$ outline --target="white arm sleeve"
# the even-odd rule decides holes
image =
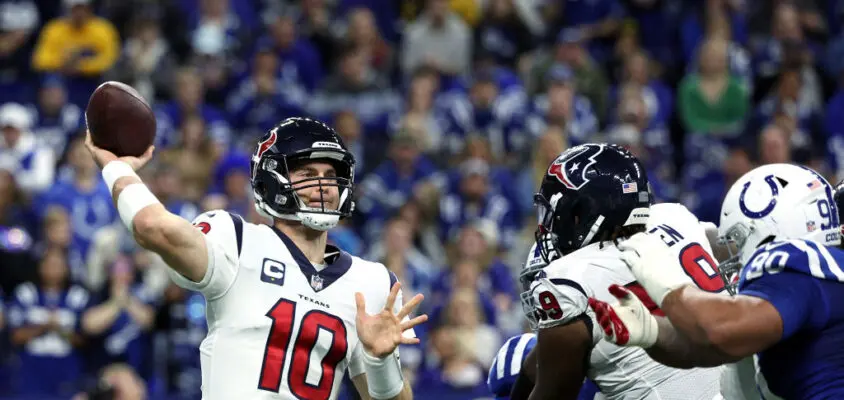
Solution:
[[[200,292],[210,301],[223,296],[234,282],[238,270],[240,250],[242,246],[243,230],[243,222],[240,217],[221,210],[214,210],[202,214],[193,220],[193,224],[204,233],[208,251],[208,266],[204,277],[198,282],[194,282],[169,268],[170,277],[179,286],[186,289]]]

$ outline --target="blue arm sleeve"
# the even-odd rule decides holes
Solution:
[[[739,290],[740,295],[752,296],[764,299],[773,305],[780,314],[783,324],[783,332],[782,339],[786,339],[796,333],[799,329],[812,322],[824,307],[822,298],[815,278],[801,273],[786,271],[771,275],[767,274],[757,279],[750,281]]]

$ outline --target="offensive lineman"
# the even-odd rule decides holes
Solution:
[[[141,157],[120,157],[94,146],[88,134],[86,144],[101,168],[123,222],[141,247],[158,253],[170,265],[173,281],[185,288],[199,291],[206,297],[209,333],[200,346],[203,399],[336,399],[346,369],[363,399],[412,399],[412,393],[402,377],[397,345],[418,343],[412,328],[428,319],[425,315],[410,319],[406,316],[423,300],[419,294],[402,306],[400,286],[395,276],[382,265],[354,257],[326,243],[328,230],[353,211],[354,158],[335,131],[319,121],[289,117],[271,130],[260,141],[252,158],[252,183],[257,211],[273,218],[273,226],[246,223],[239,216],[220,210],[205,212],[191,223],[167,211],[134,173],[152,158],[152,147]]]
[[[673,262],[659,241],[647,235],[637,235],[622,245],[624,260],[654,299],[663,305],[671,323],[659,323],[645,314],[642,304],[630,296],[618,295],[621,302],[612,305],[596,300],[590,300],[608,340],[632,346],[654,347],[696,365],[716,365],[747,358],[756,359],[756,386],[766,399],[779,398],[797,399],[840,398],[844,393],[844,364],[839,354],[828,349],[839,348],[844,342],[844,309],[840,305],[844,295],[844,252],[837,248],[840,243],[839,217],[832,188],[820,175],[806,168],[785,164],[773,164],[757,168],[738,180],[729,191],[722,206],[720,233],[725,242],[736,244],[738,254],[718,268],[726,282],[736,282],[737,294],[732,297],[712,296],[682,283],[666,266]]]
[[[621,260],[616,241],[638,232],[649,230],[670,244],[675,256],[684,260],[683,268],[702,288],[716,292],[723,290],[723,284],[716,272],[705,230],[698,220],[682,206],[675,204],[661,204],[652,207],[648,181],[641,163],[631,154],[619,146],[602,144],[588,144],[568,149],[550,165],[535,200],[538,207],[540,225],[537,232],[537,246],[543,258],[551,263],[534,272],[529,289],[521,295],[527,317],[538,332],[535,353],[538,360],[536,382],[529,399],[576,399],[586,376],[594,381],[607,399],[712,399],[718,396],[719,369],[674,369],[653,361],[644,350],[620,347],[603,339],[603,334],[587,304],[589,297],[612,299],[606,287],[615,282],[643,295],[644,291]],[[654,306],[649,310],[657,315],[661,312]]]

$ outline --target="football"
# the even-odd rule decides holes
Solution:
[[[109,81],[102,84],[94,91],[89,100],[85,113],[86,122],[93,144],[103,149],[110,151],[119,157],[128,156],[141,156],[155,140],[156,122],[155,117],[149,105],[135,89],[123,83],[113,81]]]

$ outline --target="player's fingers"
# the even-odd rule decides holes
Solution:
[[[151,145],[145,152],[141,157],[140,159],[145,162],[151,159],[153,154],[154,150],[155,147]]]
[[[364,315],[366,314],[365,307],[365,300],[363,294],[359,292],[355,292],[355,298],[357,310],[358,315]]]
[[[392,287],[389,294],[384,308],[391,311],[392,312],[397,295],[401,285],[400,282],[396,282]]]
[[[396,316],[398,319],[402,319],[406,316],[420,304],[424,298],[424,294],[417,294],[401,308],[399,312]]]
[[[420,343],[420,339],[415,337],[410,338],[402,336],[400,340],[400,344],[414,345]]]
[[[427,321],[428,319],[427,314],[423,314],[407,321],[401,323],[400,328],[402,332],[414,327]]]

